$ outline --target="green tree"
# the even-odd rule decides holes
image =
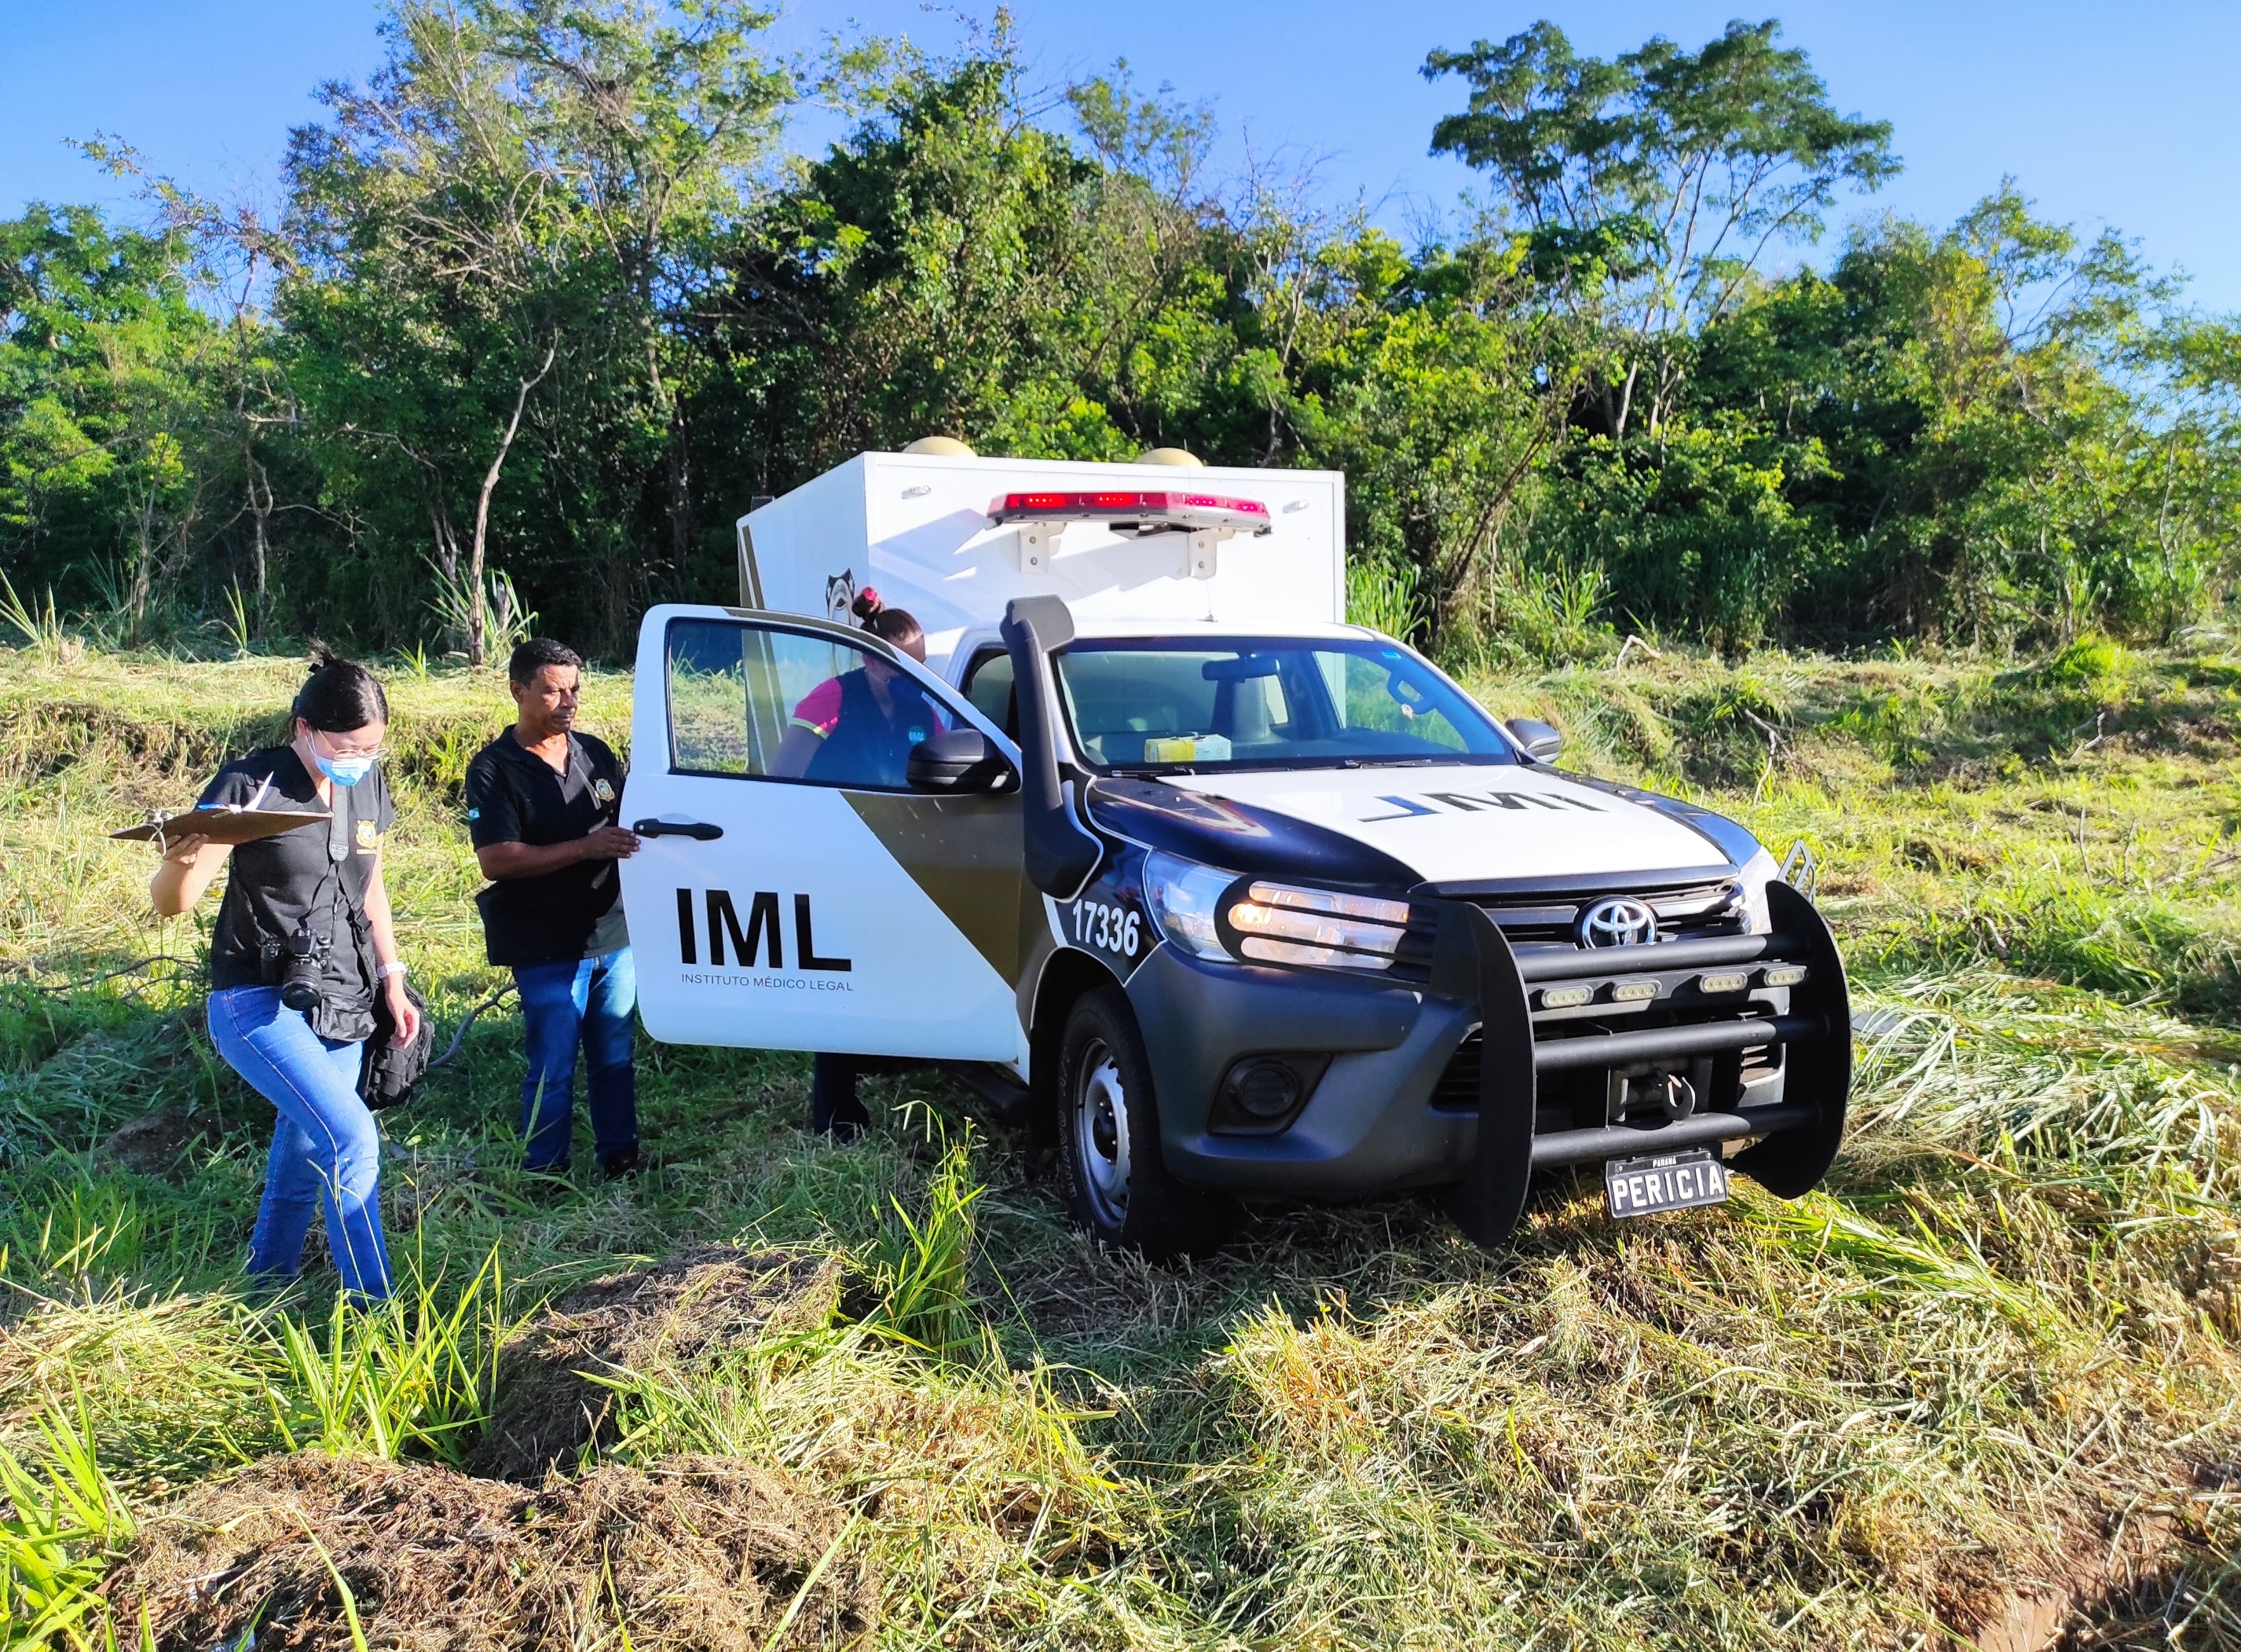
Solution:
[[[569,566],[601,582],[610,632],[635,595],[630,528],[650,486],[665,495],[672,560],[689,549],[692,507],[687,443],[678,422],[695,365],[684,332],[701,294],[708,244],[739,212],[744,169],[766,145],[791,84],[748,49],[767,16],[721,0],[696,0],[669,13],[620,0],[585,6],[545,0],[472,0],[462,9],[405,0],[389,22],[392,57],[365,88],[330,87],[331,123],[298,132],[289,156],[289,237],[299,255],[280,285],[279,309],[302,350],[301,380],[329,445],[332,488],[374,525],[386,593],[418,583],[397,579],[405,547],[427,544],[472,660],[484,658],[493,503],[519,438],[532,433],[533,472],[506,524],[519,559],[554,589]],[[410,624],[391,601],[383,618],[392,632]]]
[[[1688,417],[1741,421],[1766,457],[1788,465],[1787,500],[1825,529],[1825,545],[1795,583],[1794,617],[1805,625],[2001,641],[2025,633],[2068,637],[2088,624],[2170,631],[2212,593],[2231,504],[2210,478],[2222,471],[2232,385],[2219,374],[2216,325],[2171,318],[2174,285],[2151,277],[2113,233],[2090,242],[2037,219],[2010,184],[1989,196],[1946,233],[1891,219],[1860,229],[1828,278],[1801,271],[1705,331]]]
[[[221,392],[225,342],[211,318],[192,303],[186,247],[178,237],[113,228],[91,209],[35,206],[0,228],[0,525],[13,579],[121,611],[134,638],[145,634],[153,603],[229,524],[237,486],[235,427]]]
[[[1529,235],[1535,256],[1563,305],[1602,332],[1610,358],[1591,381],[1600,430],[1623,439],[1640,400],[1653,435],[1670,414],[1685,367],[1685,339],[1734,306],[1769,249],[1783,240],[1816,240],[1841,186],[1876,187],[1896,170],[1889,124],[1837,115],[1803,52],[1776,46],[1776,23],[1737,23],[1695,53],[1660,37],[1610,61],[1578,56],[1562,30],[1545,20],[1496,45],[1482,40],[1463,51],[1434,50],[1422,69],[1427,79],[1461,75],[1472,87],[1467,110],[1436,124],[1431,147],[1490,173]]]
[[[878,90],[866,123],[771,202],[736,248],[722,343],[759,434],[762,453],[741,456],[772,492],[867,447],[898,447],[923,434],[949,433],[1000,450],[1116,456],[1121,442],[1105,415],[1067,380],[1088,244],[1084,204],[1096,171],[1055,135],[1014,117],[1013,61],[1002,54],[947,66],[908,57]]]

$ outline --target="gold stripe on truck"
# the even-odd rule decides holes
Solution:
[[[1021,959],[1020,911],[1022,888],[1016,799],[1007,797],[973,796],[944,797],[845,791],[841,794],[895,860],[1007,983],[1018,981]]]

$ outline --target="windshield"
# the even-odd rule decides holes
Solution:
[[[1326,641],[1274,638],[1204,639],[1158,639],[1080,642],[1058,655],[1054,662],[1076,742],[1088,760],[1106,769],[1142,772],[1229,766],[1335,766],[1445,762],[1515,763],[1515,751],[1486,713],[1408,652],[1378,640]]]

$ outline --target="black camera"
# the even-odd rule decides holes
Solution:
[[[278,987],[281,1004],[300,1013],[308,1013],[318,1005],[323,996],[323,982],[331,938],[300,930],[277,942],[269,942],[263,947],[265,978]]]

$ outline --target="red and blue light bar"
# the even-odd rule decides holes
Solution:
[[[1101,520],[1147,528],[1192,531],[1222,529],[1260,535],[1273,531],[1270,512],[1265,504],[1251,499],[1207,493],[1171,491],[1039,491],[1007,493],[993,503],[987,514],[993,525],[1025,521]]]

